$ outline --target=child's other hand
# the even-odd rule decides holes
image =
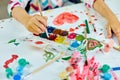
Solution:
[[[46,30],[47,22],[47,17],[36,14],[32,16],[28,19],[28,21],[26,25],[25,25],[27,29],[31,32],[35,34],[39,34],[45,31]]]
[[[110,20],[109,18],[108,23],[106,27],[107,33],[107,37],[110,38],[112,37],[112,31],[114,33],[118,40],[118,41],[120,45],[120,24],[118,19],[116,18],[118,17],[113,16],[115,17],[110,16]]]

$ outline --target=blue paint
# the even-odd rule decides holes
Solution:
[[[100,77],[104,79],[102,80],[111,80],[112,77],[110,73],[104,73],[104,75]]]
[[[51,26],[48,26],[47,29],[48,33],[52,33],[53,32],[55,28]]]
[[[16,74],[16,75],[13,76],[13,80],[21,80],[21,75]]]
[[[113,67],[112,70],[115,71],[120,70],[120,67]]]
[[[19,66],[17,69],[18,74],[22,75],[24,67],[25,66]]]
[[[74,48],[75,48],[79,47],[80,43],[79,45],[78,41],[73,41],[75,42],[72,42],[70,46]]]

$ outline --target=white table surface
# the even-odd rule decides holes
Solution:
[[[24,41],[27,36],[27,38],[31,37],[31,33],[26,30],[23,26],[23,25],[18,22],[12,18],[10,18],[8,19],[0,20],[0,80],[8,80],[10,79],[6,79],[5,74],[5,70],[3,67],[4,62],[9,59],[10,59],[12,54],[16,54],[19,55],[19,58],[24,58],[28,60],[32,66],[30,70],[36,69],[38,67],[44,64],[45,63],[43,57],[43,52],[41,49],[37,48],[34,47],[28,44],[28,42]],[[88,17],[84,14],[81,14],[74,11],[83,11],[84,13],[85,8],[83,4],[78,4],[71,6],[57,9],[53,10],[51,10],[43,12],[43,16],[44,15],[48,16],[48,25],[54,26],[58,28],[68,30],[69,28],[70,27],[75,26],[83,22],[83,20],[87,18]],[[65,69],[66,66],[63,63],[59,62],[55,62],[41,71],[33,75],[26,79],[27,80],[33,80],[37,79],[42,80],[60,80],[58,76],[61,71]],[[96,61],[100,62],[102,66],[102,64],[107,64],[111,66],[109,67],[120,67],[120,52],[116,50],[112,49],[110,52],[106,53],[99,53],[95,54],[93,50],[93,52],[88,52],[88,57],[95,56]],[[60,27],[58,27],[52,23],[52,22],[56,15],[65,11],[72,12],[80,17],[80,21],[75,22],[77,23],[71,24],[65,24]],[[87,36],[92,37],[96,39],[102,40],[106,40],[105,37],[105,30],[102,31],[103,35],[102,36],[98,36],[100,29],[104,29],[105,23],[106,25],[106,20],[101,17],[98,13],[93,10],[91,10],[91,14],[94,14],[98,20],[98,21],[95,22],[96,30],[97,28],[98,32],[96,35],[92,30],[92,28],[90,28],[91,32],[90,35]],[[120,0],[106,0],[106,2],[107,4],[118,17],[120,20],[120,4],[119,6]],[[8,44],[8,40],[9,41],[13,39],[17,39],[17,42],[20,43],[18,46],[16,46],[13,44]],[[116,71],[115,73],[120,77],[120,71]],[[80,31],[76,31],[77,34]],[[115,39],[116,43],[118,42]],[[49,16],[53,16],[52,18]],[[32,39],[34,39],[33,37]],[[12,66],[14,66],[13,64]],[[85,16],[82,16],[83,15]]]

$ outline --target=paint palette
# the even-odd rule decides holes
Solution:
[[[37,39],[39,40],[37,41],[32,42],[37,45],[38,43],[39,46],[37,47],[43,46],[41,45],[46,45],[54,43],[58,45],[58,44],[62,46],[63,45],[64,45],[69,48],[80,51],[84,49],[85,49],[86,45],[89,51],[90,50],[94,50],[96,48],[100,48],[104,45],[102,44],[98,41],[96,39],[90,38],[85,39],[84,35],[79,34],[75,33],[72,33],[64,30],[58,29],[54,27],[50,26],[48,26],[47,29],[49,35],[49,39],[46,34],[47,33],[43,33],[35,37],[39,37]]]

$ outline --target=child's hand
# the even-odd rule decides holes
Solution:
[[[114,33],[118,40],[118,41],[120,45],[120,24],[118,19],[116,18],[118,17],[113,16],[115,17],[109,16],[111,17],[108,21],[107,28],[106,26],[107,33],[107,37],[110,38],[112,37],[112,31]]]
[[[41,16],[36,14],[32,16],[31,16],[28,21],[26,25],[25,25],[27,29],[31,32],[35,34],[39,34],[45,31],[46,30],[47,22],[47,17]]]

